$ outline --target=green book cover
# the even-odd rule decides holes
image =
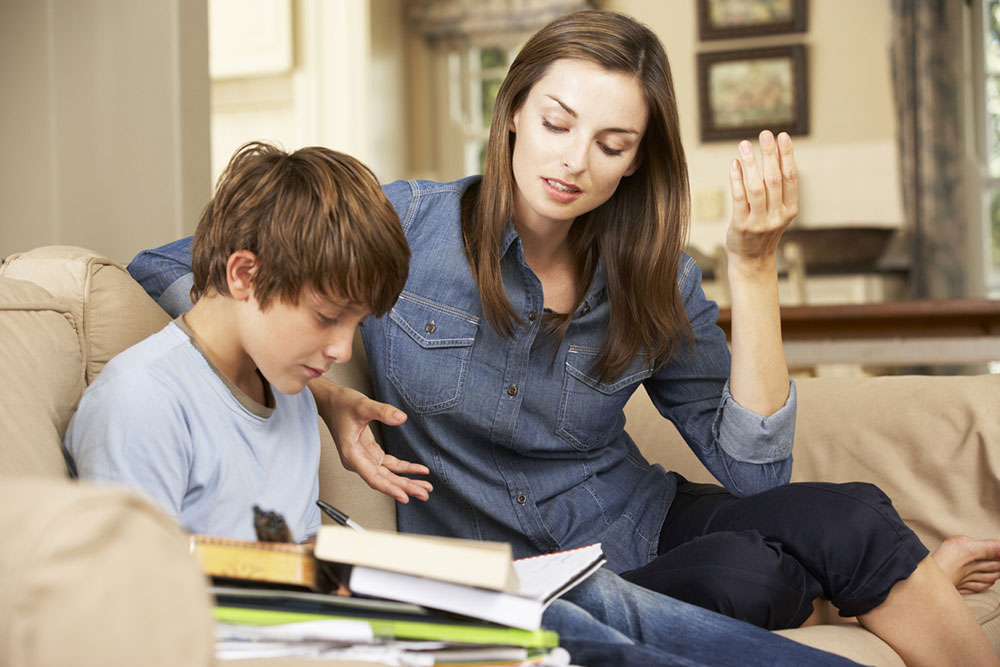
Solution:
[[[481,625],[458,624],[377,618],[367,619],[352,615],[333,615],[237,607],[216,606],[213,610],[214,619],[221,622],[254,625],[272,625],[329,619],[366,620],[370,623],[374,636],[387,639],[445,641],[459,643],[508,645],[529,648],[552,648],[558,646],[558,636],[555,632],[546,630],[525,630],[485,624]]]

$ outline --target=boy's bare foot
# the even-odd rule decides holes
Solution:
[[[966,536],[959,535],[948,538],[932,553],[934,559],[963,595],[981,592],[990,588],[1000,577],[1000,540],[976,540]]]

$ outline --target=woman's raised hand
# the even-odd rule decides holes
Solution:
[[[781,341],[781,333],[776,251],[782,234],[798,212],[797,176],[790,137],[782,132],[776,140],[769,130],[759,134],[761,158],[759,165],[750,141],[742,141],[739,146],[739,159],[732,162],[730,169],[730,181],[733,200],[733,213],[726,239],[726,248],[732,313],[731,338],[732,360],[730,387],[733,398],[742,406],[764,416],[771,415],[785,404],[789,393],[789,379]]]
[[[735,262],[754,264],[773,261],[781,235],[798,212],[798,183],[791,139],[787,133],[781,132],[776,139],[770,131],[764,130],[759,136],[761,159],[758,164],[751,142],[744,140],[739,145],[739,159],[733,160],[730,169],[730,181],[733,203],[733,212],[726,239],[726,248],[730,264]]]

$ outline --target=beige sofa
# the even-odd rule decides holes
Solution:
[[[117,263],[78,247],[47,247],[9,256],[0,268],[0,373],[4,379],[0,414],[0,665],[197,665],[213,663],[209,596],[204,582],[189,554],[183,532],[133,492],[67,481],[60,440],[82,391],[114,354],[163,326],[169,319]],[[862,480],[878,483],[894,500],[902,516],[933,549],[946,535],[1000,536],[1000,377],[897,377],[850,379],[800,379],[794,478],[835,481]],[[321,495],[368,526],[394,528],[394,505],[341,467],[328,433],[320,426],[325,446],[321,469]],[[709,478],[667,422],[658,416],[644,396],[636,396],[627,407],[628,429],[648,457],[699,481]],[[789,637],[872,665],[897,666],[903,663],[889,647],[857,625],[835,623],[782,632]],[[966,598],[1000,654],[1000,593],[995,589]],[[364,356],[358,348],[354,362],[336,370],[335,381],[370,390]],[[256,664],[284,664],[277,661],[252,661]]]

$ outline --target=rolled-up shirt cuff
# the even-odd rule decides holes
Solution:
[[[187,312],[193,305],[190,298],[190,292],[193,285],[193,273],[188,273],[179,277],[164,290],[156,300],[157,304],[162,308],[173,318],[175,318]]]
[[[797,399],[795,381],[789,380],[789,396],[784,405],[772,415],[765,417],[739,405],[731,395],[728,380],[725,385],[714,431],[719,445],[731,458],[741,462],[759,464],[781,461],[791,456],[794,437]]]

